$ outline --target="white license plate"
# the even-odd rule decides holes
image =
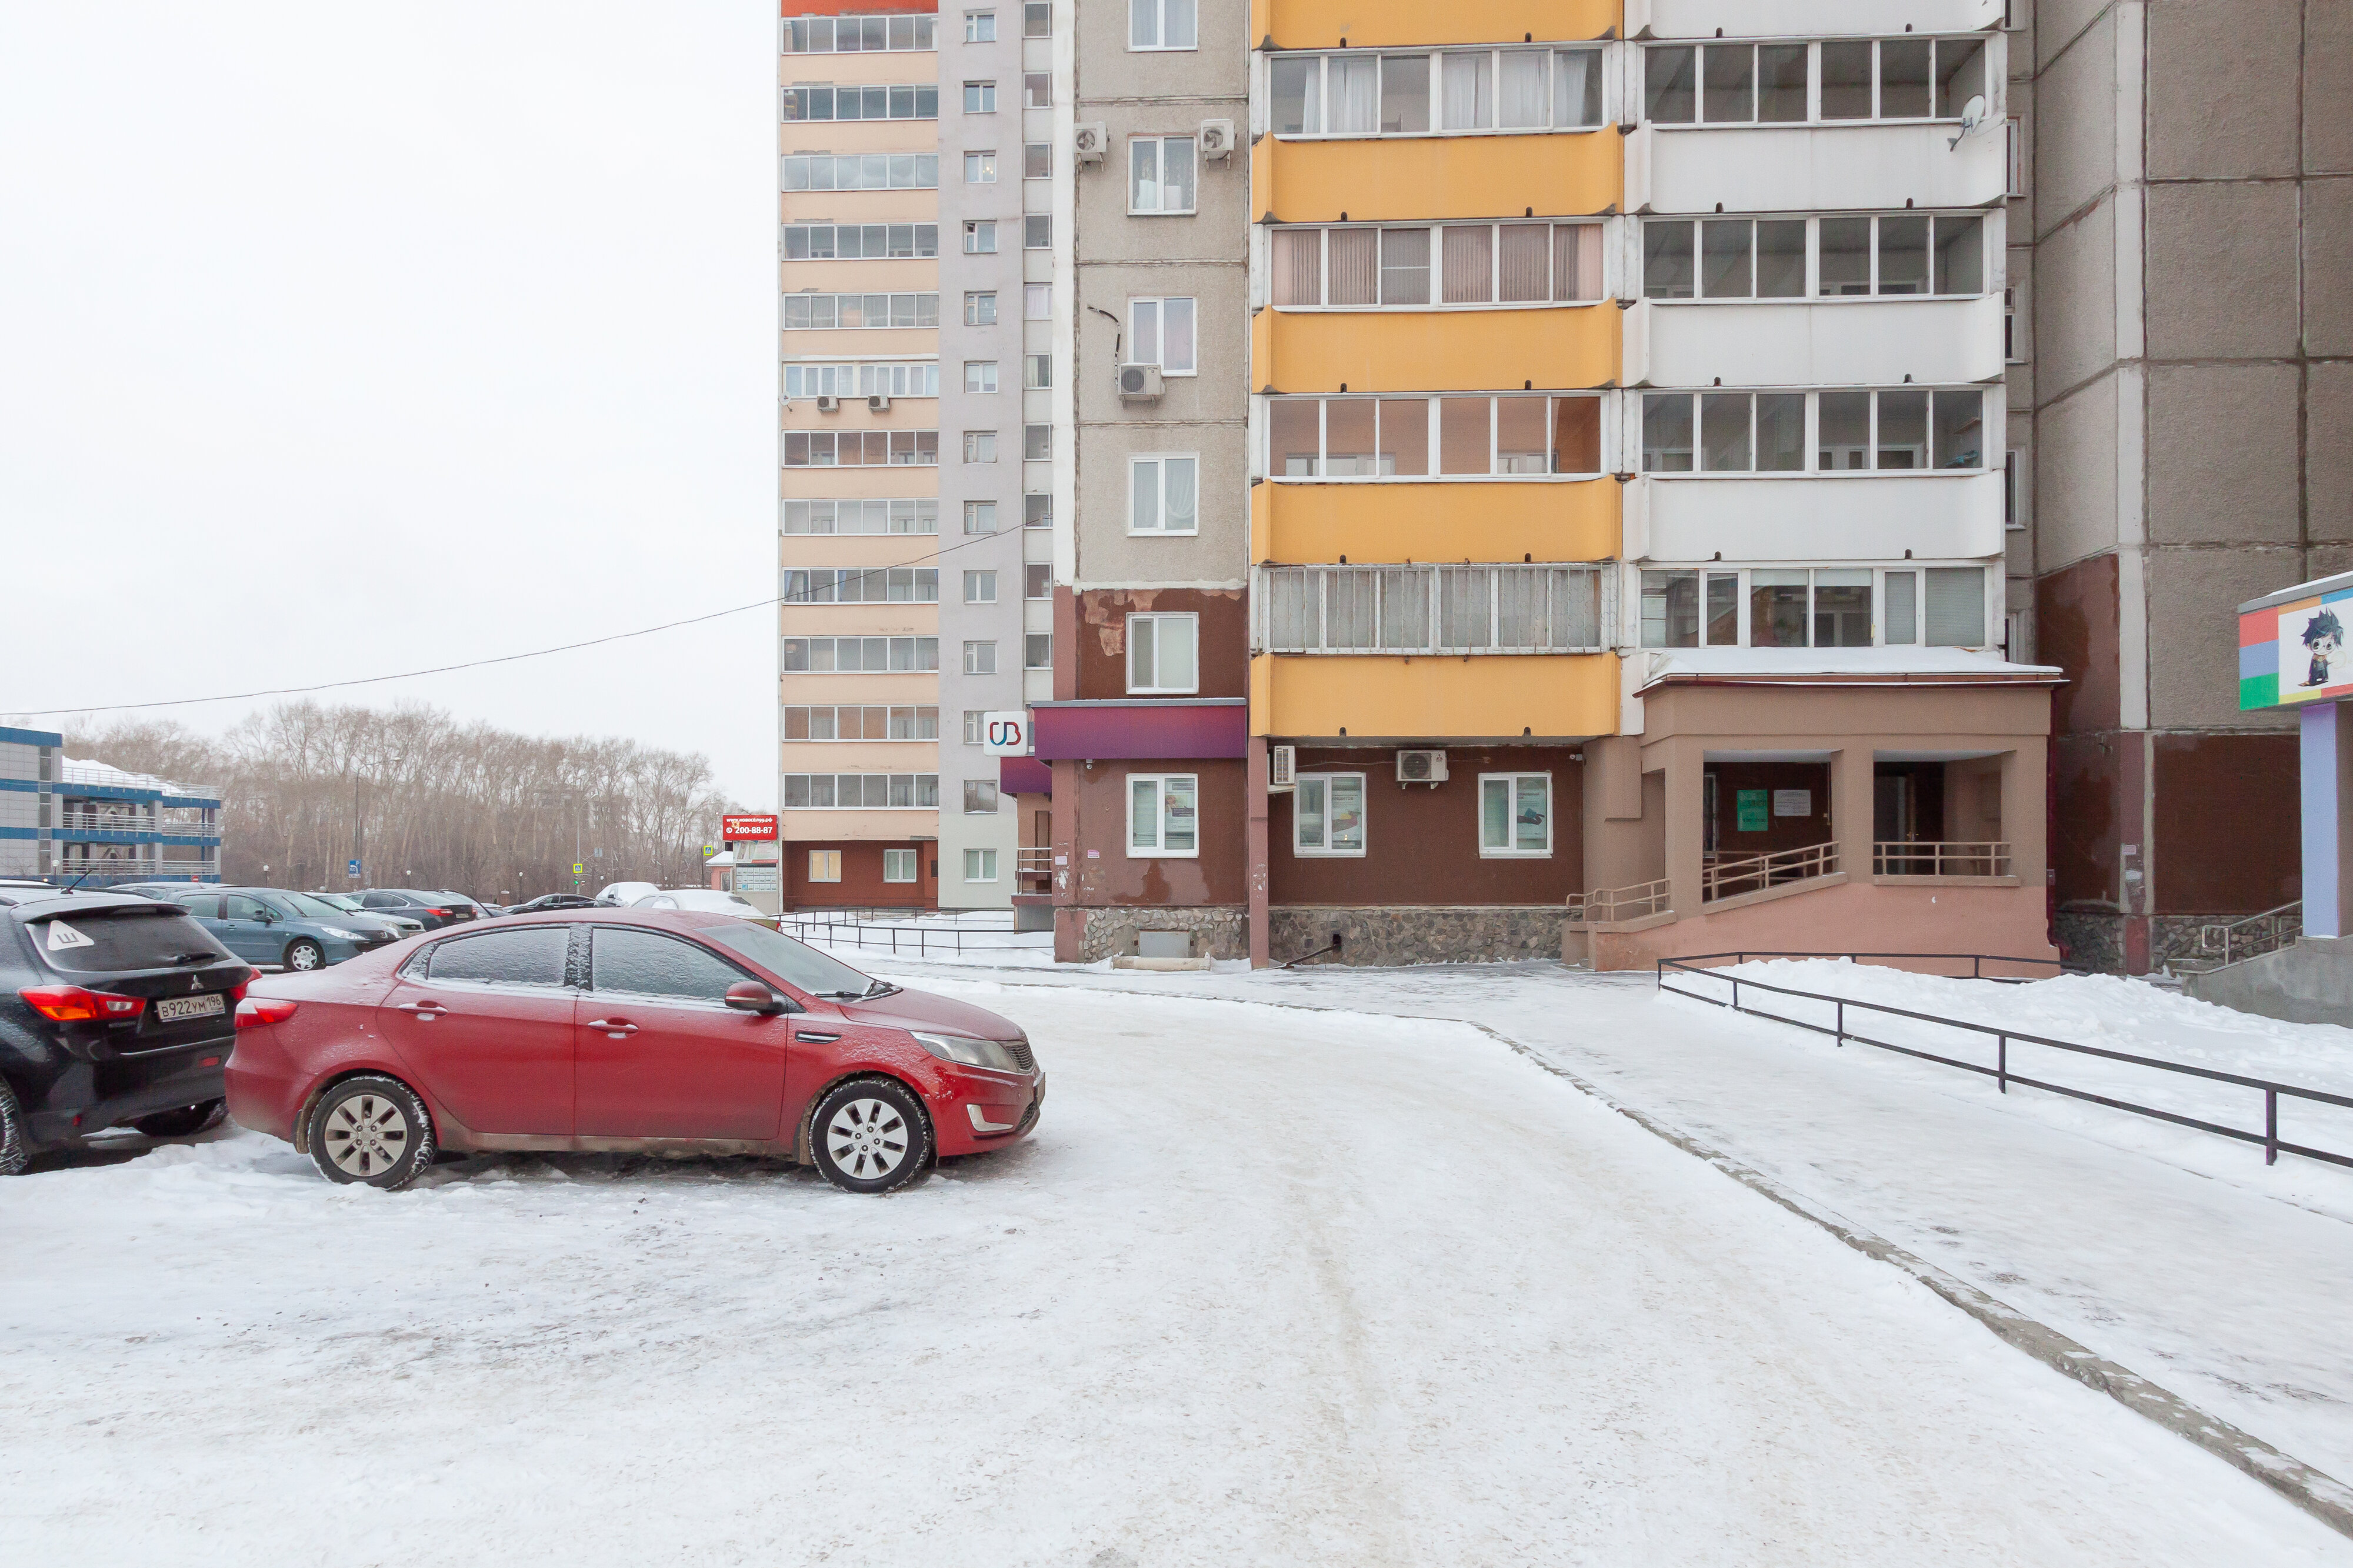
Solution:
[[[168,1023],[200,1017],[222,1016],[226,1008],[221,994],[209,993],[200,995],[159,1000],[154,1005],[157,1021]]]

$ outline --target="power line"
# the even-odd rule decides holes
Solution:
[[[166,708],[309,693],[396,681],[544,657],[648,636],[754,610],[807,601],[806,595],[782,595],[651,626],[543,648],[405,672],[301,686],[196,698],[99,705],[77,705],[41,710],[13,710],[14,716],[26,718]],[[937,561],[948,553],[999,537],[992,531],[887,566],[856,569],[869,574]]]

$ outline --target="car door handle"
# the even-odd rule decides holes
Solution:
[[[591,1020],[586,1026],[605,1031],[609,1038],[619,1039],[638,1032],[638,1026],[623,1018]]]
[[[396,1005],[395,1009],[411,1014],[420,1021],[430,1022],[446,1013],[448,1009],[435,1002],[407,1003]]]
[[[793,1037],[798,1041],[811,1043],[831,1043],[838,1042],[841,1037],[838,1034],[806,1031],[797,1031]]]

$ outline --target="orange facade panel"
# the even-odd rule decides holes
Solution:
[[[1564,390],[1592,388],[1612,382],[1620,374],[1620,311],[1606,302],[1592,305],[1499,310],[1270,311],[1271,353],[1255,379],[1282,394],[1353,391]]]
[[[1261,167],[1266,189],[1253,205],[1285,223],[1350,221],[1430,221],[1438,219],[1587,216],[1619,205],[1624,193],[1622,141],[1611,128],[1593,132],[1482,134],[1323,140],[1279,139]]]
[[[1417,738],[1583,738],[1617,731],[1619,683],[1617,655],[1587,655],[1437,657],[1263,655],[1253,660],[1253,731],[1280,737]]]
[[[1581,41],[1598,38],[1623,22],[1620,0],[1495,0],[1477,5],[1433,5],[1427,0],[1260,0],[1266,24],[1252,28],[1253,36],[1271,36],[1277,49],[1517,43],[1526,37],[1540,41]]]
[[[1270,522],[1264,559],[1289,563],[1380,563],[1433,560],[1572,562],[1611,560],[1620,552],[1621,488],[1614,479],[1413,483],[1409,481],[1310,482],[1279,481],[1258,487],[1266,494]]]

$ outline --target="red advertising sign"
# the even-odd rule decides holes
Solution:
[[[779,838],[779,818],[774,815],[728,815],[723,816],[722,837],[723,841],[774,841]]]

